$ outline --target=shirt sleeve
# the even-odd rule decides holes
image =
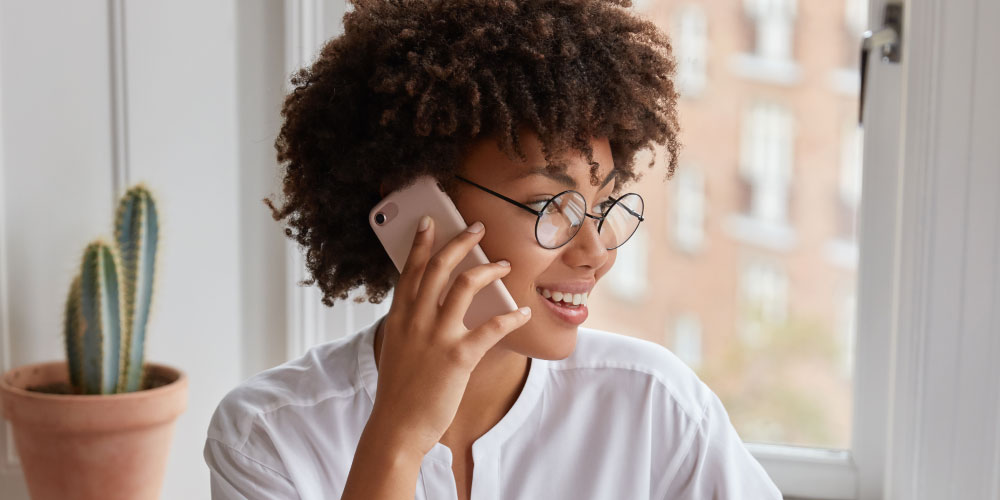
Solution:
[[[260,499],[273,500],[300,499],[293,484],[288,478],[271,468],[247,456],[235,449],[213,438],[207,438],[204,450],[204,457],[210,469],[211,500],[256,500]]]
[[[732,425],[719,397],[712,393],[700,421],[687,436],[687,451],[673,460],[669,470],[663,472],[659,486],[653,490],[653,499],[658,500],[782,500],[782,495],[761,465],[748,451]]]

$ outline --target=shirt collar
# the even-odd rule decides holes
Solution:
[[[548,369],[548,361],[543,359],[530,358],[528,375],[524,385],[514,404],[498,423],[473,443],[472,453],[479,464],[481,457],[496,454],[502,444],[522,426],[540,399]],[[362,331],[358,353],[358,365],[359,375],[370,402],[374,405],[378,375],[374,355],[374,340],[377,329],[388,313],[385,313]],[[451,465],[452,459],[451,451],[439,442],[428,455]]]

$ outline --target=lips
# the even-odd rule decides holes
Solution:
[[[580,305],[574,307],[562,302],[557,303],[550,299],[543,296],[537,288],[536,292],[541,300],[545,303],[545,309],[553,316],[560,321],[575,327],[585,321],[589,313],[587,306],[581,303]]]

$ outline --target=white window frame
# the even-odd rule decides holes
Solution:
[[[703,354],[704,348],[703,333],[704,329],[700,317],[695,312],[684,312],[675,316],[670,323],[670,335],[667,345],[673,345],[672,350],[685,364],[697,371],[703,364]]]
[[[626,301],[638,301],[646,294],[648,287],[648,264],[649,246],[648,229],[641,224],[627,242],[618,248],[616,255],[616,263],[604,277],[608,282],[613,293],[620,298]],[[620,262],[622,267],[617,267]]]
[[[702,6],[698,4],[686,4],[677,9],[673,23],[677,61],[676,84],[682,98],[696,97],[702,93],[707,83],[707,64],[709,39],[708,34],[707,17]]]
[[[797,11],[797,0],[744,0],[744,9],[755,25],[755,40],[753,54],[761,59],[787,61],[793,59],[792,52],[794,45]],[[776,36],[776,31],[781,36]]]
[[[745,258],[739,272],[740,294],[739,298],[740,312],[736,317],[738,335],[746,345],[757,345],[761,342],[764,329],[771,325],[780,325],[787,321],[789,305],[789,292],[790,286],[788,274],[783,261],[769,257],[756,255]]]
[[[692,163],[683,163],[675,172],[673,186],[669,186],[672,207],[671,217],[665,218],[667,222],[667,230],[675,247],[679,250],[688,254],[694,254],[704,251],[707,243],[705,235],[706,218],[708,206],[706,200],[706,176],[700,166]]]
[[[769,99],[756,99],[744,111],[740,139],[740,173],[751,187],[750,207],[746,215],[761,224],[775,226],[788,226],[790,218],[790,199],[795,167],[795,147],[796,125],[792,110],[782,103]]]
[[[1000,98],[981,89],[1000,87],[998,71],[984,64],[990,47],[1000,46],[1000,35],[989,23],[1000,17],[1000,9],[992,2],[930,0],[907,3],[903,62],[897,66],[871,59],[867,84],[862,207],[859,218],[859,261],[852,445],[849,451],[747,443],[749,448],[787,497],[832,500],[975,498],[974,492],[1000,492],[1000,427],[1000,368],[992,367],[991,376],[979,380],[981,392],[970,395],[953,389],[952,399],[969,411],[949,422],[933,406],[943,387],[931,374],[955,383],[984,365],[960,366],[961,356],[927,358],[928,350],[945,348],[968,357],[979,351],[1000,359],[1000,345],[988,333],[1000,330],[1000,317],[986,312],[1000,309],[1000,291],[986,286],[1000,279],[1000,263],[973,244],[992,242],[994,251],[1000,238],[1000,201],[1000,173],[986,166],[1000,164],[1000,151],[986,148],[997,141],[985,135],[1000,127],[996,114],[968,109],[971,82],[980,82],[977,106],[1000,108]],[[294,283],[304,277],[296,246],[288,245],[289,318],[316,318],[318,294],[309,295]],[[968,438],[967,431],[957,421],[990,430],[992,442],[963,455],[948,446],[948,438]],[[320,0],[286,0],[291,4],[310,5],[314,16],[287,16],[290,46],[323,11]],[[313,341],[323,331],[304,326],[318,321],[289,322],[289,356]],[[954,281],[945,275],[947,271],[962,273],[984,298],[956,304]],[[356,316],[364,310],[371,317],[377,306],[344,302],[336,308]],[[886,0],[871,0],[868,25],[880,24]],[[959,337],[946,327],[965,324],[983,326],[982,334],[967,325]],[[974,140],[982,155],[972,164],[966,148]],[[965,198],[977,201],[985,212],[963,211]],[[942,245],[935,237],[953,234],[966,238]],[[980,223],[973,232],[948,233],[967,224]],[[304,58],[289,58],[293,66],[302,66]],[[934,425],[938,432],[933,439],[926,436]]]

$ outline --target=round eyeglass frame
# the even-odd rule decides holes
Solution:
[[[584,200],[584,208],[583,215],[598,221],[598,233],[600,234],[607,215],[625,198],[631,196],[637,197],[640,204],[639,208],[641,212],[637,213],[624,204],[620,206],[639,220],[632,232],[617,245],[606,249],[613,250],[620,247],[633,236],[644,219],[643,215],[644,209],[644,201],[638,193],[630,192],[615,198],[613,203],[599,216],[592,215],[586,211],[586,198],[576,190],[568,189],[557,194],[545,202],[541,210],[535,210],[528,206],[456,174],[454,177],[475,187],[523,209],[535,215],[536,219],[534,230],[536,241],[540,246],[546,249],[557,249],[569,243],[579,232],[580,224],[572,235],[566,241],[555,247],[550,247],[542,244],[538,236],[538,225],[548,205],[561,196],[570,192],[574,193]]]

